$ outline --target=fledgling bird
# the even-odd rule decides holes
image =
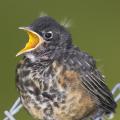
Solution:
[[[41,120],[84,120],[91,119],[95,118],[100,115],[105,115],[110,113],[115,112],[116,104],[110,91],[104,82],[104,78],[103,76],[96,67],[96,63],[92,56],[76,47],[72,43],[72,39],[71,35],[65,27],[61,25],[52,18],[48,16],[43,16],[34,21],[32,24],[27,27],[19,27],[27,32],[29,36],[29,40],[25,47],[19,52],[18,52],[17,56],[22,54],[23,58],[17,66],[16,75],[16,81],[17,87],[20,93],[22,103],[26,110],[35,118]]]

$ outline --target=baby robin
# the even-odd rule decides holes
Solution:
[[[18,52],[17,56],[23,54],[23,58],[17,66],[16,75],[16,82],[18,90],[19,90],[22,103],[25,108],[34,118],[42,120],[83,120],[96,118],[97,116],[104,115],[115,112],[116,104],[110,91],[104,82],[104,78],[103,76],[96,67],[96,63],[92,56],[88,55],[88,53],[82,51],[76,47],[72,43],[72,39],[71,35],[66,28],[55,21],[55,20],[48,16],[42,16],[35,21],[27,27],[19,27],[27,32],[29,36],[29,40],[25,47],[19,52]]]

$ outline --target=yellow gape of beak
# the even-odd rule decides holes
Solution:
[[[27,31],[29,37],[29,41],[28,41],[23,49],[16,54],[16,56],[18,56],[22,54],[33,50],[39,46],[39,45],[43,43],[43,38],[38,34],[30,29],[31,28],[25,27],[21,27],[18,29],[22,29],[26,31]]]

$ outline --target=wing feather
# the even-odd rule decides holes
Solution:
[[[93,72],[85,72],[82,76],[82,82],[85,86],[90,92],[91,94],[95,96],[95,98],[98,102],[98,103],[102,108],[103,106],[105,110],[109,112],[114,111],[115,103],[113,99],[112,94],[111,95],[110,91],[103,81],[104,80],[99,79],[101,78],[97,76],[94,72],[97,72],[95,71]]]
[[[67,63],[64,64],[67,65],[68,69],[75,70],[73,71],[79,72],[80,76],[80,79],[83,85],[88,91],[89,92],[93,95],[97,102],[96,102],[98,105],[99,106],[106,112],[104,113],[114,112],[116,107],[116,104],[110,91],[107,86],[106,86],[104,82],[104,78],[100,71],[96,68],[96,62],[93,58],[93,57],[89,55],[85,52],[81,51],[77,48],[70,50],[69,53],[71,53],[66,55],[68,55],[67,60],[68,60]]]

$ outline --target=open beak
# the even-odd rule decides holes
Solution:
[[[29,39],[24,48],[17,53],[16,56],[18,56],[24,53],[31,51],[35,49],[40,45],[42,44],[44,40],[43,39],[41,36],[32,30],[31,31],[30,27],[19,27],[19,29],[21,29],[27,32],[29,37]]]

